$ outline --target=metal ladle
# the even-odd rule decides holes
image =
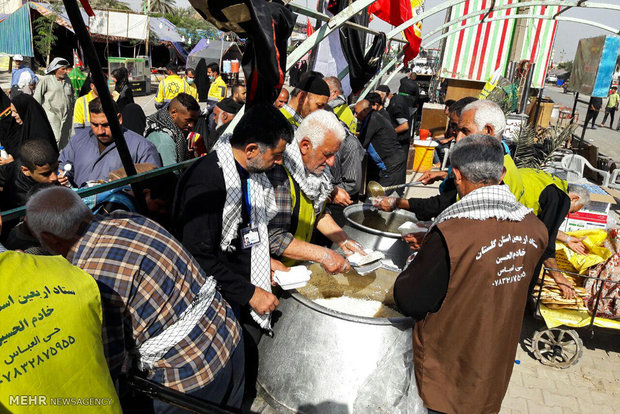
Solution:
[[[367,194],[372,197],[383,196],[388,192],[394,190],[401,188],[417,186],[423,184],[422,182],[407,183],[396,185],[383,187],[382,185],[375,181],[370,181],[367,186]]]

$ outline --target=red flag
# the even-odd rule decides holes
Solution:
[[[397,26],[411,19],[414,14],[413,9],[421,6],[424,0],[378,0],[369,6],[367,10],[369,14],[373,14],[382,20],[392,25]],[[409,43],[404,48],[404,62],[405,64],[417,56],[419,52],[421,41],[421,23],[419,22],[415,25],[411,26],[404,30],[405,37]]]
[[[314,32],[314,30],[310,22],[309,17],[307,20],[307,27],[306,29],[307,37],[310,37]]]

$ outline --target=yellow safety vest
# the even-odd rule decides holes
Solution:
[[[208,96],[208,101],[216,101],[218,102],[225,98],[227,94],[227,88],[226,84],[219,75],[211,84],[209,89]]]
[[[354,115],[352,111],[347,104],[343,104],[334,108],[334,112],[339,119],[346,124],[352,133],[355,134],[357,126],[357,120]]]
[[[509,154],[504,154],[504,166],[506,170],[506,173],[502,182],[507,185],[512,193],[519,202],[524,195],[524,187],[522,179],[519,170],[513,160]],[[461,199],[460,195],[457,195],[457,201]]]
[[[281,109],[280,107],[280,112],[284,115],[288,122],[296,128],[298,128],[300,124],[296,118],[284,107],[282,107]]]
[[[533,209],[534,214],[537,215],[540,211],[539,199],[543,190],[550,185],[554,185],[564,192],[568,194],[568,182],[552,175],[544,171],[530,168],[520,168],[519,172],[522,178],[525,191],[524,195],[520,201],[526,207]]]
[[[169,103],[173,99],[180,93],[186,93],[189,86],[185,80],[181,78],[177,75],[168,75],[165,79],[161,81],[158,87],[158,91],[156,96],[155,101],[159,103]]]
[[[506,173],[503,181],[509,188],[518,201],[520,201],[524,194],[524,185],[519,170],[513,160],[509,154],[504,154],[504,166],[506,170]]]
[[[92,90],[87,94],[82,96],[76,101],[74,109],[73,122],[75,128],[82,128],[90,126],[90,116],[88,106],[89,103],[97,97]]]
[[[313,234],[316,218],[313,202],[302,192],[299,186],[292,177],[290,173],[285,169],[288,177],[290,186],[292,212],[291,217],[291,230],[295,239],[306,242],[310,242]],[[291,259],[283,258],[282,262],[287,266],[294,266],[298,261]]]
[[[92,277],[60,256],[38,256],[10,251],[0,254],[0,352],[0,406],[14,413],[51,413],[86,412],[121,413],[120,405],[105,358],[102,342],[102,308],[99,290],[95,281]]]

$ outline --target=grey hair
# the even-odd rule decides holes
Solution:
[[[504,166],[504,151],[500,142],[494,137],[487,135],[475,134],[464,138],[457,142],[449,153],[450,161],[453,168],[458,169],[465,179],[475,184],[498,184],[502,177]]]
[[[474,121],[478,128],[478,130],[482,130],[487,124],[492,126],[495,134],[496,138],[501,138],[506,126],[506,120],[505,115],[501,108],[494,102],[487,100],[478,100],[469,104],[462,109],[462,114],[471,110],[475,110]]]
[[[310,114],[303,120],[295,133],[295,138],[298,143],[302,141],[305,137],[309,139],[314,149],[322,145],[328,132],[332,132],[341,144],[344,140],[346,135],[345,130],[341,123],[334,113],[323,110],[316,110]]]
[[[578,203],[582,208],[587,206],[590,202],[590,197],[589,193],[585,187],[581,185],[575,184],[569,184],[566,191],[570,194],[575,194],[580,198]]]
[[[69,239],[76,235],[80,224],[87,219],[92,218],[93,214],[76,192],[65,187],[50,187],[42,190],[34,194],[28,201],[26,205],[26,210],[27,224],[31,231],[39,240],[42,233],[47,232],[64,239]]]
[[[330,91],[334,89],[338,91],[340,95],[341,94],[343,93],[343,89],[341,81],[336,77],[334,76],[329,76],[331,77],[326,77],[322,79],[329,85]]]

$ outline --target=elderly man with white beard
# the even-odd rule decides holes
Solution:
[[[222,100],[215,105],[213,112],[213,119],[215,123],[214,128],[211,129],[205,143],[207,152],[209,153],[218,140],[224,133],[229,123],[234,119],[236,115],[241,109],[243,105],[238,103],[232,98],[229,97]]]
[[[315,228],[341,249],[346,255],[358,252],[365,255],[360,245],[348,236],[325,209],[325,204],[333,188],[329,168],[334,165],[335,157],[346,135],[343,125],[334,114],[323,110],[317,110],[305,117],[296,132],[293,143],[288,144],[283,159],[283,165],[277,165],[267,173],[275,192],[277,213],[270,223],[269,228],[270,247],[272,256],[282,258],[282,262],[288,266],[292,265],[299,261],[311,261],[319,263],[327,272],[334,273],[347,271],[351,266],[344,257],[333,250],[310,243]]]

